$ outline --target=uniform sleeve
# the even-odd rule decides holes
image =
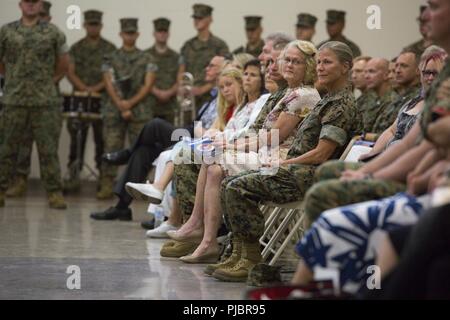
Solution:
[[[3,62],[6,50],[6,36],[5,27],[1,27],[3,28],[0,28],[0,62]]]
[[[104,73],[110,72],[112,65],[111,61],[112,57],[111,54],[106,54],[103,58],[102,66],[101,67],[101,71]]]
[[[69,48],[66,41],[66,37],[64,34],[64,33],[57,29],[56,32],[56,49],[58,54],[61,55],[69,52]]]
[[[338,100],[333,103],[330,107],[326,109],[325,113],[321,117],[321,121],[322,127],[319,139],[323,139],[330,140],[336,143],[341,147],[347,144],[348,139],[348,135],[345,129],[348,125],[348,118],[345,112],[345,106],[339,105],[342,100]]]
[[[146,67],[146,72],[149,73],[156,73],[158,71],[158,67],[155,61],[151,55],[149,55],[148,61]]]
[[[219,42],[218,50],[217,54],[221,56],[224,56],[230,53],[229,49],[227,44],[226,44],[223,40]]]

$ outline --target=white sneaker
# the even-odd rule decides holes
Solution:
[[[164,192],[157,189],[151,184],[134,183],[128,182],[125,186],[126,191],[136,200],[145,200],[155,204],[160,204],[164,196]]]
[[[167,234],[167,230],[168,231],[174,230],[175,231],[179,229],[179,228],[172,225],[167,222],[163,222],[161,225],[154,229],[146,232],[146,236],[149,238],[169,238]]]

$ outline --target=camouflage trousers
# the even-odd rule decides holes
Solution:
[[[30,137],[36,141],[39,157],[41,177],[45,188],[48,192],[61,191],[61,176],[60,165],[58,155],[58,147],[62,124],[62,118],[60,110],[55,106],[41,107],[37,106],[33,107],[5,106],[1,119],[3,131],[3,139],[0,151],[0,190],[5,191],[17,160],[20,146],[26,144],[26,140]]]
[[[184,217],[191,215],[194,207],[195,201],[196,190],[197,180],[200,172],[201,164],[189,163],[182,163],[181,158],[185,156],[181,150],[180,154],[177,154],[174,160],[175,161],[174,170],[174,176],[173,181],[176,192],[176,196],[178,203],[180,209]]]
[[[128,133],[128,140],[130,145],[133,145],[140,133],[142,129],[149,120],[150,119],[128,121],[123,120],[118,114],[113,116],[106,116],[103,120],[103,132],[104,152],[106,153],[115,152],[123,149],[125,145],[125,137]],[[117,174],[117,166],[102,163],[101,169],[102,175],[109,177],[115,178]]]
[[[264,230],[264,217],[259,209],[259,205],[265,202],[286,203],[297,201],[301,201],[306,192],[313,182],[314,172],[317,167],[308,165],[290,165],[289,167],[279,168],[276,174],[272,175],[263,175],[257,171],[245,171],[238,175],[225,178],[221,185],[221,204],[224,216],[224,220],[235,236],[249,242],[258,241]]]
[[[355,203],[381,199],[405,190],[405,184],[393,181],[369,179],[365,180],[345,181],[340,181],[339,178],[343,171],[349,169],[355,170],[362,167],[363,163],[346,163],[342,161],[332,161],[324,164],[317,169],[314,180],[317,181],[306,194],[304,204],[308,225],[312,224],[320,215],[324,211],[334,208]]]

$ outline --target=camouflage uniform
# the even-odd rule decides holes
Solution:
[[[317,47],[318,48],[319,48],[324,44],[329,41],[339,41],[344,43],[348,45],[352,51],[353,55],[355,58],[359,56],[361,56],[361,51],[359,47],[353,42],[342,35],[338,36],[338,37],[321,42]],[[345,22],[345,17],[346,13],[345,11],[331,10],[327,10],[327,18],[326,23],[329,24],[333,24],[341,21]]]
[[[246,47],[242,46],[233,51],[233,54],[246,53],[253,55],[254,57],[258,57],[261,53],[264,46],[264,42],[261,38],[256,45],[250,45],[250,43],[247,43]],[[247,31],[253,31],[261,27],[261,23],[262,17],[260,16],[246,16],[245,18],[244,16],[245,22],[245,27]]]
[[[265,44],[263,40],[260,40],[256,46],[249,46],[251,45],[247,43],[246,47],[242,46],[236,49],[232,52],[233,54],[246,53],[253,55],[254,57],[258,57],[260,55]]]
[[[103,78],[102,67],[103,60],[105,56],[112,53],[116,48],[113,44],[101,37],[97,43],[90,42],[87,38],[83,38],[72,46],[69,51],[71,60],[75,67],[75,73],[86,86],[94,86],[101,82]],[[103,150],[102,121],[93,121],[92,126],[95,144],[95,160],[99,171],[101,164],[101,157]],[[71,138],[69,160],[69,168],[76,159],[77,153],[77,132],[78,120],[68,119],[67,124],[67,128]],[[82,138],[81,148],[80,152],[82,161],[84,158],[84,153],[89,123],[81,123],[82,129],[81,134]]]
[[[403,49],[405,51],[417,53],[418,56],[421,56],[427,47],[426,45],[425,47],[425,40],[423,39],[420,40],[411,44],[407,46]]]
[[[378,127],[375,127],[375,124],[380,116],[383,115],[386,109],[391,107],[391,104],[399,99],[398,94],[394,90],[390,90],[381,97],[378,97],[376,94],[360,108],[360,104],[358,107],[362,115],[364,132],[381,134],[386,128],[381,127],[381,122]]]
[[[395,97],[398,97],[393,102],[382,109],[380,113],[377,117],[373,125],[371,132],[376,133],[381,133],[394,123],[401,108],[404,105],[410,100],[416,97],[419,93],[421,89],[419,85],[417,85],[407,89],[400,97],[394,91],[390,92],[390,98],[388,95],[385,101],[389,100]]]
[[[169,48],[164,53],[160,53],[157,51],[155,45],[153,47],[145,51],[153,57],[154,61],[158,68],[156,75],[155,87],[164,90],[170,89],[176,83],[179,67],[180,57],[178,53]],[[155,117],[159,117],[173,124],[176,111],[178,106],[176,98],[174,95],[168,102],[163,103],[159,101],[151,94],[150,99],[153,112]]]
[[[201,86],[205,84],[204,78],[205,76],[205,69],[213,57],[217,55],[223,56],[230,53],[227,45],[223,40],[211,34],[207,41],[202,41],[197,37],[192,38],[185,43],[181,49],[180,63],[185,65],[185,71],[191,73],[194,78],[194,86]],[[196,105],[198,109],[207,99],[207,94],[202,96],[196,97]]]
[[[372,90],[368,90],[364,92],[356,99],[356,105],[359,113],[361,114],[362,118],[362,126],[365,132],[367,129],[365,128],[371,127],[369,119],[370,119],[374,116],[370,116],[366,114],[376,112],[377,108],[376,109],[373,107],[377,98],[377,97],[376,93]],[[371,112],[368,111],[370,110]]]
[[[177,198],[178,204],[183,215],[189,215],[192,213],[195,201],[196,185],[201,165],[197,164],[182,164],[178,165],[175,165],[174,176],[174,180],[177,193]],[[270,96],[254,123],[249,129],[250,130],[258,131],[262,126],[267,116],[270,112],[284,96],[286,92],[286,88],[282,88]]]
[[[150,120],[153,116],[149,99],[149,95],[131,109],[133,118],[129,121],[125,121],[121,116],[120,111],[110,98],[105,99],[103,109],[103,126],[104,152],[108,153],[123,149],[126,135],[127,132],[130,145],[134,143],[144,125]],[[137,48],[131,51],[127,51],[121,48],[108,55],[103,66],[103,72],[112,72],[116,80],[128,78],[129,87],[120,89],[124,95],[124,99],[128,99],[136,95],[144,84],[146,75],[149,72],[154,73],[157,71],[157,67],[152,60],[152,57]],[[102,174],[106,177],[115,177],[117,172],[117,167],[103,163],[102,166]]]
[[[263,175],[258,172],[244,172],[239,175],[225,179],[222,184],[221,203],[224,214],[231,225],[232,230],[236,237],[251,242],[257,241],[264,231],[264,218],[258,207],[261,202],[269,201],[279,203],[284,203],[301,200],[313,182],[313,177],[317,166],[296,164],[279,168],[277,173],[273,175]],[[294,141],[288,153],[288,159],[295,158],[315,148],[320,139],[326,139],[337,143],[338,147],[331,158],[339,157],[352,135],[360,129],[360,118],[357,111],[353,95],[349,87],[336,93],[326,95],[303,121],[299,128]]]
[[[24,27],[19,20],[3,26],[0,31],[0,60],[4,63],[6,71],[5,77],[6,81],[5,93],[3,101],[5,106],[1,120],[3,122],[4,138],[3,144],[0,150],[0,191],[4,191],[19,151],[19,146],[24,144],[25,137],[24,132],[31,132],[33,137],[37,144],[40,161],[40,167],[43,183],[48,193],[53,193],[61,190],[60,166],[57,151],[62,122],[60,107],[61,101],[53,77],[56,66],[56,60],[58,56],[67,53],[68,49],[64,35],[55,25],[44,22],[39,22],[33,27]]]

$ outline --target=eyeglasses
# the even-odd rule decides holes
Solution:
[[[298,66],[302,64],[305,64],[305,62],[297,59],[292,59],[290,58],[286,57],[282,59],[282,62],[286,64],[286,65],[291,64],[295,66]]]
[[[431,77],[429,76],[435,77],[439,74],[438,73],[437,71],[429,70],[423,70],[422,72],[422,76],[425,78]]]

